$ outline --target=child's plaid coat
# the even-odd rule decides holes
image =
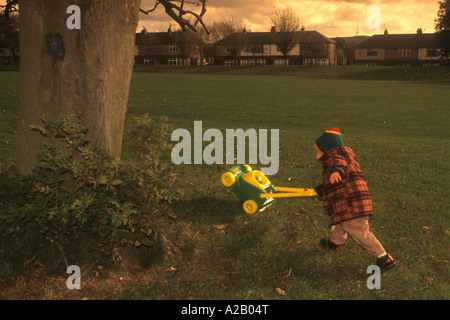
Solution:
[[[372,204],[364,175],[361,171],[359,163],[352,149],[345,147],[337,147],[325,153],[319,160],[323,166],[323,184],[316,188],[319,195],[323,197],[326,212],[329,216],[329,224],[334,225],[346,220],[372,215]],[[330,184],[330,177],[331,173],[336,171],[340,172],[342,179],[339,183]]]

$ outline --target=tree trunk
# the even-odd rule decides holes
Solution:
[[[36,160],[36,155],[41,147],[41,139],[37,133],[30,131],[30,125],[41,125],[41,116],[46,115],[51,119],[59,118],[63,114],[74,115],[81,112],[83,125],[89,128],[88,136],[93,147],[105,150],[112,156],[120,157],[125,116],[134,59],[134,48],[135,34],[139,17],[140,0],[35,0],[20,2],[20,99],[16,165],[19,173],[23,175],[31,172]],[[81,29],[68,29],[66,22],[72,14],[66,12],[69,5],[77,5],[81,11]],[[49,35],[53,35],[53,44],[49,45]],[[63,42],[64,52],[59,49]]]

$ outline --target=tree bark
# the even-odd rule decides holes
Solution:
[[[83,124],[89,128],[88,136],[91,142],[90,146],[105,150],[114,157],[120,157],[125,116],[134,59],[134,50],[135,34],[139,18],[140,0],[35,0],[20,2],[20,78],[19,82],[20,98],[16,164],[18,173],[25,175],[31,172],[36,160],[36,156],[41,147],[41,137],[30,129],[30,125],[40,125],[42,116],[46,115],[51,119],[59,118],[63,114],[74,115],[81,112]],[[69,5],[77,5],[81,10],[81,29],[69,30],[65,23],[72,14],[66,12]],[[54,42],[49,46],[49,34],[55,39],[62,39],[62,43]],[[60,50],[63,41],[64,51]]]

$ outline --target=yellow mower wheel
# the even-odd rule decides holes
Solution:
[[[226,187],[230,187],[235,183],[236,179],[234,174],[230,172],[227,172],[222,175],[221,180],[222,184]]]
[[[249,214],[253,214],[257,212],[258,208],[258,207],[257,203],[253,200],[248,200],[244,202],[243,207],[244,211]]]

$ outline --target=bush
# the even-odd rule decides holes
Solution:
[[[141,246],[153,246],[157,232],[164,224],[166,203],[172,200],[175,193],[168,161],[162,159],[170,152],[170,146],[167,142],[169,133],[168,119],[164,118],[157,122],[146,116],[136,120],[137,126],[130,132],[131,142],[135,147],[134,161],[126,161],[111,157],[102,151],[90,148],[87,136],[88,129],[80,124],[78,115],[73,121],[68,115],[57,121],[42,119],[43,125],[31,128],[43,137],[43,147],[37,158],[37,162],[31,174],[23,179],[16,177],[10,172],[0,172],[2,176],[2,198],[5,200],[0,202],[0,231],[2,235],[33,234],[37,232],[46,240],[40,242],[55,244],[58,249],[71,247],[88,233],[92,245],[90,249],[98,259],[113,261],[121,261],[121,249],[124,245]]]

